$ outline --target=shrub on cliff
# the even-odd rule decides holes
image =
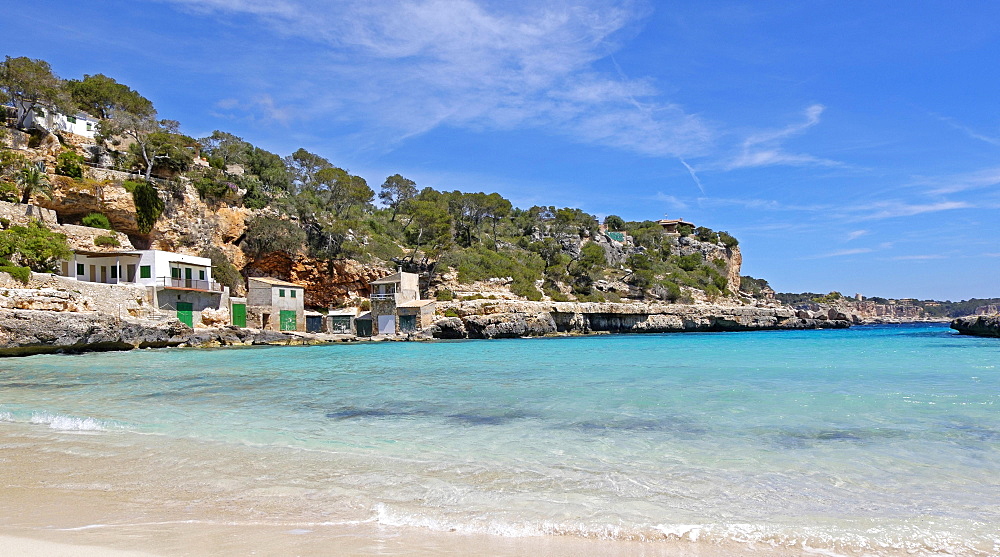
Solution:
[[[102,235],[94,238],[93,242],[96,246],[105,247],[119,247],[122,245],[116,236],[110,235]]]
[[[445,289],[441,289],[436,292],[436,300],[441,301],[450,301],[454,299],[454,294],[451,290]]]
[[[81,179],[83,176],[84,158],[73,150],[68,150],[58,154],[55,170],[56,174],[77,179]]]
[[[68,259],[73,256],[64,235],[55,233],[35,221],[27,226],[13,226],[6,230],[0,231],[0,259],[8,261],[14,266],[22,266],[27,267],[36,272],[56,272],[59,261]]]
[[[31,277],[31,270],[26,267],[15,266],[4,260],[0,260],[0,272],[7,273],[13,277],[16,280],[26,285],[29,281]]]
[[[453,267],[458,270],[460,282],[469,282],[498,277],[512,277],[511,292],[532,300],[541,300],[541,294],[535,287],[535,281],[542,276],[545,265],[540,256],[534,253],[509,250],[502,250],[495,252],[485,246],[477,246],[464,250],[450,252],[441,257],[440,265]]]
[[[676,264],[682,269],[689,272],[693,271],[702,265],[703,259],[701,253],[694,253],[684,256],[678,256],[676,259]]]
[[[100,213],[90,213],[81,219],[81,224],[84,226],[101,229],[112,230],[113,228],[108,218],[104,215]]]
[[[736,247],[739,243],[736,238],[725,231],[721,231],[718,233],[719,241],[728,248]]]

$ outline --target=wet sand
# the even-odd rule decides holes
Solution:
[[[457,555],[543,555],[557,557],[577,557],[581,555],[630,556],[807,555],[816,553],[806,550],[776,549],[763,544],[718,546],[684,540],[629,541],[586,539],[568,536],[509,537],[379,525],[374,518],[344,520],[345,515],[329,497],[313,505],[309,500],[314,494],[295,491],[294,486],[257,493],[246,493],[243,480],[227,482],[228,469],[211,452],[211,446],[130,434],[55,432],[34,425],[0,423],[0,555],[97,556],[119,557],[198,555],[395,555],[418,556]],[[239,471],[254,470],[264,478],[269,472],[269,463],[260,460],[240,463]],[[250,451],[241,457],[237,450],[236,458],[254,459]]]

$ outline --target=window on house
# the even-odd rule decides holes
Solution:
[[[292,298],[296,298],[296,290],[292,289],[291,291],[290,289],[290,297]]]
[[[117,279],[118,277],[118,272],[119,270],[117,266],[112,266],[111,269],[111,278],[113,279]]]
[[[83,275],[85,275],[85,265],[81,263],[77,263],[76,268],[76,273],[78,276]]]
[[[86,130],[88,131],[92,131],[93,125],[91,122],[87,122],[86,126]]]
[[[279,289],[279,297],[283,298],[284,296],[285,298],[285,290],[283,289]]]
[[[140,268],[140,278],[146,279],[151,278],[151,265],[141,265]]]
[[[75,124],[77,120],[76,117],[72,116],[67,116],[67,121],[70,123]]]
[[[199,280],[205,280],[206,276],[205,270],[199,270]]]
[[[180,279],[181,277],[181,269],[177,267],[173,267],[175,268],[171,268],[171,277],[174,279]]]

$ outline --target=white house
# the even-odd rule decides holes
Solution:
[[[96,133],[99,119],[82,112],[71,115],[66,115],[43,105],[36,105],[32,107],[22,101],[15,106],[18,120],[27,112],[23,124],[26,129],[39,128],[54,132],[59,131],[70,133],[93,139]]]
[[[111,284],[130,283],[146,286],[150,302],[159,309],[174,312],[181,321],[191,326],[201,318],[200,312],[207,308],[217,309],[227,307],[229,293],[227,288],[212,280],[211,259],[158,250],[113,251],[107,252],[76,250],[71,260],[62,261],[61,275],[80,281]]]

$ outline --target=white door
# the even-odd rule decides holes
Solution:
[[[378,325],[378,334],[395,334],[395,324],[394,315],[379,315],[377,323]]]

